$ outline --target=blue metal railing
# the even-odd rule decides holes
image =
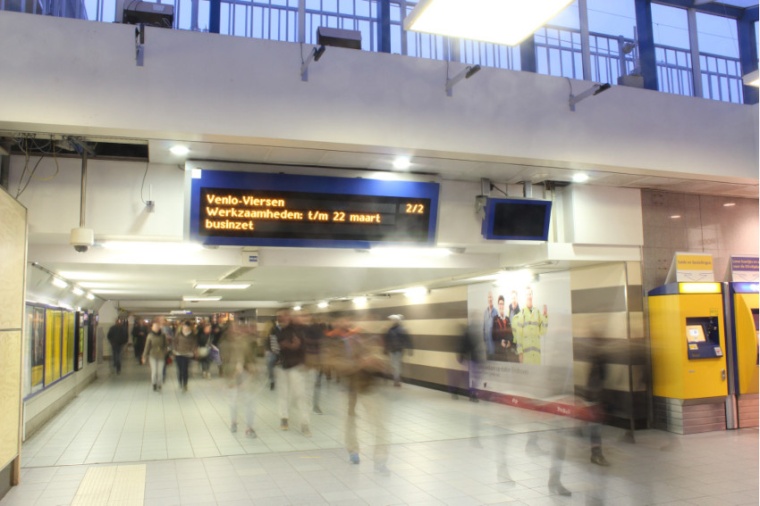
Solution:
[[[221,34],[236,36],[294,42],[299,42],[299,28],[303,25],[304,43],[316,43],[316,29],[320,26],[357,30],[362,33],[362,50],[378,51],[380,24],[378,20],[379,0],[304,0],[303,20],[299,11],[300,0],[221,0]],[[520,70],[520,48],[404,31],[403,20],[417,4],[417,0],[391,0],[390,49],[392,53],[428,59],[460,61],[467,64],[514,70]],[[580,30],[561,27],[548,26],[538,29],[534,36],[537,71],[542,74],[583,79],[583,43]],[[117,20],[117,9],[141,0],[62,0],[0,0],[0,10],[6,10],[110,22]],[[623,72],[630,74],[636,72],[638,57],[635,50],[627,54],[622,51],[623,46],[635,41],[598,33],[589,33],[590,77],[593,81],[615,84]],[[740,59],[701,53],[700,61],[703,96],[710,99],[739,103],[743,101]],[[656,44],[657,71],[660,91],[690,96],[694,95],[694,73],[689,50]],[[211,0],[160,0],[156,2],[174,5],[174,29],[207,31]]]

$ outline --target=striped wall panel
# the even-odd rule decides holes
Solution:
[[[458,388],[466,388],[467,380],[467,370],[456,360],[456,351],[459,345],[459,340],[467,323],[467,287],[456,287],[432,291],[423,301],[411,301],[402,294],[384,298],[370,299],[366,308],[356,308],[351,301],[333,302],[326,310],[317,310],[314,314],[329,319],[339,314],[347,316],[366,334],[384,335],[390,327],[388,316],[392,314],[400,314],[404,316],[403,324],[411,337],[413,352],[411,356],[405,355],[402,370],[402,375],[406,381],[431,387],[445,389],[452,385]]]
[[[571,274],[571,296],[575,392],[582,396],[586,394],[588,378],[592,357],[601,350],[607,365],[603,396],[610,407],[614,423],[627,427],[633,426],[642,427],[647,424],[647,352],[644,339],[645,333],[641,266],[639,262],[619,262],[572,269]]]

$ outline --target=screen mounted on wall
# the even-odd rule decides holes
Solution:
[[[551,214],[552,202],[545,200],[521,199],[495,199],[489,198],[486,203],[484,220],[482,226],[482,234],[485,239],[496,240],[547,241],[548,233]]]
[[[196,170],[190,181],[190,237],[208,245],[324,247],[369,248],[372,244],[385,243],[431,245],[435,243],[439,187],[438,183],[274,174],[207,170]]]

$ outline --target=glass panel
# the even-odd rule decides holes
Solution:
[[[545,26],[553,26],[567,28],[580,29],[580,20],[578,2],[576,0],[560,13],[548,22]]]
[[[739,58],[738,29],[735,20],[719,16],[701,13],[697,13],[697,23],[699,51],[711,54],[735,58]]]
[[[587,0],[589,24],[589,30],[592,32],[617,36],[621,35],[629,39],[633,39],[636,21],[634,0]]]
[[[690,49],[687,11],[683,9],[656,4],[652,4],[653,27],[655,44],[684,49]]]

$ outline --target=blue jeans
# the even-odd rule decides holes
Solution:
[[[177,355],[175,358],[175,362],[177,366],[178,372],[178,379],[180,387],[186,387],[188,382],[190,357],[183,356]]]
[[[114,368],[118,374],[121,370],[121,357],[123,346],[112,346],[112,352],[113,364]]]

